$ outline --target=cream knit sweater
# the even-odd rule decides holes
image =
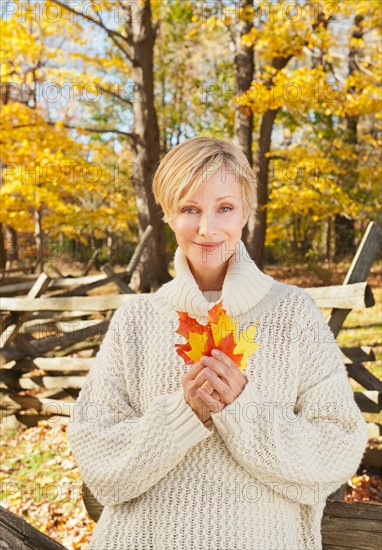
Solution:
[[[105,505],[88,550],[317,550],[322,549],[320,527],[326,498],[356,472],[367,443],[367,425],[356,404],[339,348],[316,304],[306,291],[293,285],[282,284],[258,270],[241,240],[230,260],[222,291],[200,291],[180,247],[176,250],[174,261],[176,277],[153,294],[134,295],[116,311],[73,410],[68,429],[68,439],[83,478],[100,502]],[[203,424],[185,401],[180,378],[189,368],[176,353],[174,345],[186,341],[176,331],[178,324],[177,310],[187,311],[201,323],[207,323],[207,311],[221,298],[228,313],[242,330],[257,321],[258,328],[255,340],[260,345],[250,358],[244,373],[248,381],[242,393],[222,411]]]

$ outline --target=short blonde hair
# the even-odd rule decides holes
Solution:
[[[186,140],[175,147],[166,154],[157,167],[153,180],[153,191],[155,203],[160,205],[164,213],[162,220],[166,223],[170,223],[174,216],[180,200],[184,201],[205,182],[211,176],[219,170],[222,165],[238,175],[242,191],[242,199],[246,216],[255,205],[256,191],[256,177],[244,153],[234,142],[228,140],[214,139],[206,137],[195,137]]]

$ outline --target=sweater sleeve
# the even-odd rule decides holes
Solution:
[[[367,425],[355,401],[338,345],[330,329],[314,301],[307,292],[303,291],[302,296],[301,313],[298,317],[301,330],[299,343],[299,377],[298,396],[296,402],[287,407],[267,400],[257,391],[253,381],[249,380],[239,396],[220,412],[212,413],[211,417],[232,455],[252,476],[268,483],[271,490],[280,493],[289,500],[312,505],[325,502],[326,498],[353,475],[358,467],[366,447],[368,438]]]
[[[104,505],[114,505],[135,498],[157,483],[182,460],[190,448],[211,435],[212,431],[203,424],[184,399],[183,388],[172,394],[160,394],[152,401],[143,415],[139,415],[129,404],[129,398],[124,375],[126,354],[121,343],[129,340],[121,333],[127,325],[122,306],[115,313],[71,414],[68,426],[68,441],[84,481],[97,499]]]

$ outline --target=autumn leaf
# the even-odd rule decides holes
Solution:
[[[260,344],[254,343],[257,330],[257,324],[250,325],[247,329],[238,334],[238,323],[233,321],[228,315],[222,304],[222,299],[208,311],[208,323],[205,325],[200,324],[196,319],[190,316],[187,312],[177,311],[179,318],[179,326],[176,332],[184,337],[188,341],[183,344],[175,344],[176,351],[186,364],[193,364],[200,360],[201,356],[211,356],[212,349],[219,349],[229,356],[238,366],[240,370],[244,370],[246,366],[248,358],[256,351]]]
[[[345,501],[350,502],[375,502],[382,503],[382,480],[381,476],[376,474],[375,475],[364,473],[361,475],[354,475],[347,483],[346,492],[344,498]]]

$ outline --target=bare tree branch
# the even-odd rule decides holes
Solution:
[[[289,160],[288,157],[282,155],[272,154],[266,157],[271,160],[282,160],[286,161]]]
[[[79,12],[66,4],[58,0],[51,0],[52,2],[74,14],[85,19],[90,22],[95,24],[104,30],[111,39],[120,50],[126,56],[129,61],[132,61],[132,56],[130,52],[121,44],[120,39],[128,46],[125,36],[118,32],[108,28],[103,22],[100,17],[98,20],[86,14]]]
[[[79,131],[84,131],[88,132],[104,134],[107,133],[116,133],[116,134],[125,136],[133,140],[134,141],[138,138],[137,134],[127,132],[117,129],[108,129],[90,128],[86,128],[78,126],[68,125],[70,124],[63,123],[63,127],[64,127],[68,129],[73,129]],[[47,124],[51,126],[55,126],[57,124],[53,122],[47,122]]]
[[[96,133],[114,133],[125,136],[134,141],[138,139],[137,134],[133,133],[126,132],[118,129],[108,129],[90,128],[86,128],[82,127],[63,123],[62,126],[68,129],[73,129],[79,131],[91,132]],[[6,129],[7,132],[19,129],[26,128],[32,128],[36,126],[36,124],[23,124],[21,125],[16,125]],[[54,126],[58,123],[52,122],[46,122],[47,125]],[[0,126],[1,129],[1,123]]]
[[[230,49],[232,53],[235,53],[236,49],[236,38],[235,34],[233,30],[233,26],[225,22],[225,26],[229,33],[230,39]],[[218,4],[220,7],[223,14],[224,6],[222,0],[217,0]]]
[[[106,88],[101,85],[97,83],[94,85],[100,90],[107,94],[112,95],[110,96],[114,97],[120,101],[129,105],[132,106],[133,102],[129,99],[127,98],[123,98],[121,95],[114,91],[110,89]]]
[[[362,66],[360,60],[360,56],[357,54],[355,54],[354,57],[354,62],[356,66],[357,69],[361,72],[363,72],[368,75],[371,76],[375,77],[376,79],[378,78],[376,74],[371,71],[369,71],[366,67]]]

